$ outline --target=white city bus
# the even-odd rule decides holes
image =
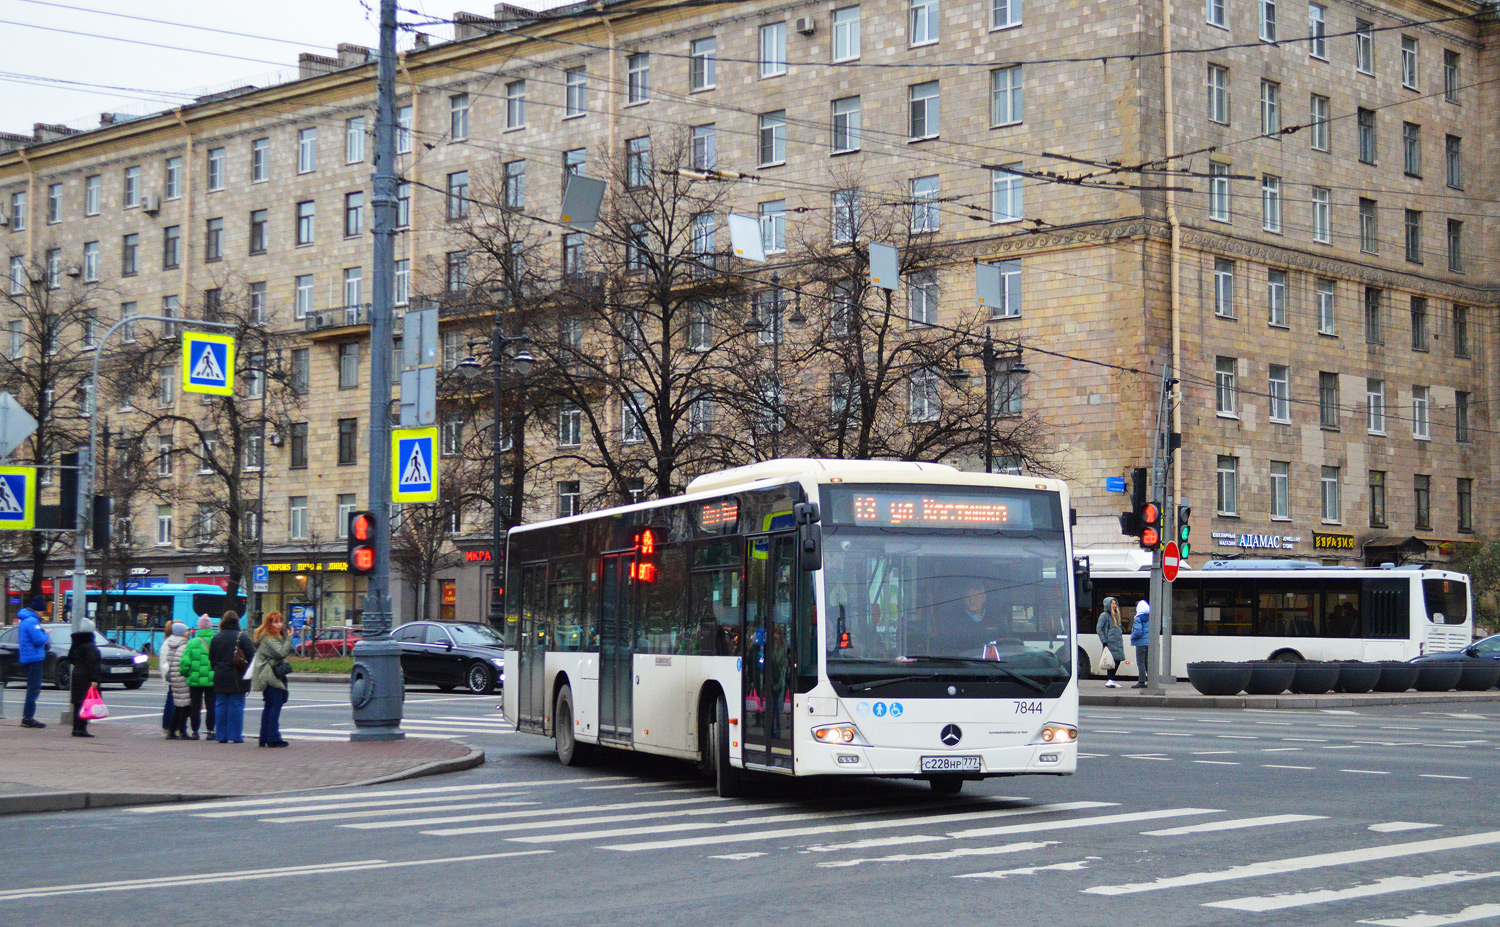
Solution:
[[[1270,660],[1407,660],[1422,654],[1462,649],[1472,641],[1471,595],[1467,575],[1437,569],[1331,567],[1300,560],[1211,560],[1198,569],[1182,569],[1173,585],[1171,672],[1184,678],[1188,662]],[[1149,555],[1139,551],[1089,551],[1093,592],[1078,610],[1079,675],[1089,675],[1102,654],[1095,628],[1106,596],[1119,600],[1130,662],[1120,673],[1135,676],[1137,669],[1127,637],[1136,602],[1149,594]]]
[[[939,464],[798,459],[771,461],[699,477],[684,495],[514,528],[507,541],[504,712],[521,730],[554,736],[562,763],[584,763],[601,745],[695,760],[725,795],[739,791],[746,771],[796,775],[839,774],[928,779],[938,792],[957,793],[965,780],[1012,774],[1067,774],[1075,771],[1078,704],[1071,616],[1075,602],[1067,488],[1058,481],[969,473]]]

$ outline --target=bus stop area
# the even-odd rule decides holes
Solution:
[[[1446,692],[1352,693],[1258,695],[1208,696],[1201,694],[1185,680],[1166,683],[1159,692],[1131,688],[1128,677],[1121,677],[1122,687],[1116,689],[1106,688],[1104,679],[1079,679],[1080,704],[1086,706],[1214,709],[1348,709],[1392,705],[1432,705],[1460,703],[1500,703],[1500,689],[1477,692],[1453,691]]]
[[[94,739],[71,738],[67,726],[54,724],[39,732],[20,728],[18,709],[0,724],[0,815],[193,801],[300,790],[312,782],[323,788],[361,786],[470,769],[485,762],[484,751],[453,740],[408,737],[402,741],[367,743],[302,740],[288,750],[256,750],[253,738],[241,745],[210,745],[164,741],[159,726],[144,720],[93,721]]]

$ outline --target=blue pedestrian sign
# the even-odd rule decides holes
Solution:
[[[190,332],[184,332],[182,339],[182,388],[184,392],[218,395],[232,395],[234,387],[235,343],[232,336]]]
[[[391,501],[397,503],[420,502],[437,502],[439,489],[438,456],[438,428],[394,429],[391,434],[391,462],[392,468]]]
[[[37,485],[36,480],[36,467],[4,466],[0,468],[0,530],[31,530],[35,525]]]

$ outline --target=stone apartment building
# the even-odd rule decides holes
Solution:
[[[867,198],[912,202],[913,220],[950,250],[935,290],[898,294],[895,311],[986,321],[997,339],[1027,348],[1023,405],[1046,420],[1054,465],[1073,485],[1080,546],[1121,545],[1115,516],[1127,503],[1104,482],[1149,462],[1162,371],[1170,362],[1180,382],[1174,416],[1183,441],[1175,487],[1192,502],[1197,552],[1378,562],[1400,555],[1441,562],[1458,539],[1494,532],[1492,429],[1497,280],[1494,206],[1497,55],[1492,7],[1463,0],[1190,0],[1028,9],[1018,0],[826,0],[667,7],[629,2],[567,7],[543,17],[500,5],[492,17],[456,14],[452,41],[419,40],[400,60],[398,307],[456,285],[455,206],[483,176],[523,185],[525,210],[555,219],[566,171],[603,176],[647,139],[689,134],[728,183],[734,212],[759,217],[768,246],[826,228],[851,183]],[[356,617],[364,584],[343,573],[339,524],[364,501],[374,66],[366,49],[341,45],[337,59],[303,54],[299,80],[207,97],[192,105],[79,131],[54,125],[0,138],[0,247],[15,291],[29,275],[96,283],[101,321],[122,312],[198,316],[210,290],[243,292],[269,330],[289,334],[308,386],[299,429],[263,446],[265,562],[274,570],[266,609],[317,599],[322,624]],[[475,621],[485,613],[489,513],[472,512],[452,537],[471,562],[439,574],[434,615]],[[193,514],[159,507],[140,572],[176,582],[222,569],[181,527]],[[595,475],[581,471],[551,487],[530,487],[533,519],[570,507]],[[975,298],[975,263],[1005,266],[1005,304],[982,311]],[[558,424],[536,420],[527,441],[557,444]],[[450,364],[465,352],[458,334],[444,339]],[[410,589],[398,595],[398,613],[415,615]]]

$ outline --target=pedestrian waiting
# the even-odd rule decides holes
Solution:
[[[35,712],[42,682],[43,670],[49,645],[49,636],[41,626],[39,613],[45,610],[45,599],[39,595],[33,597],[29,608],[22,607],[18,612],[19,626],[18,631],[19,645],[18,662],[26,677],[26,688],[21,727],[40,729],[46,724],[35,719]]]
[[[254,650],[250,637],[241,630],[238,614],[232,610],[224,613],[220,625],[209,646],[209,655],[213,670],[213,684],[216,716],[215,739],[217,743],[243,743],[243,719],[246,693],[250,687],[246,672],[253,657]]]
[[[262,711],[258,745],[262,747],[286,747],[289,743],[281,737],[279,721],[282,708],[289,696],[287,682],[290,668],[286,661],[294,646],[283,615],[280,611],[271,611],[255,632],[254,637],[256,646],[251,683],[252,690],[263,692],[264,706]]]
[[[183,622],[175,621],[169,625],[168,634],[159,652],[159,659],[163,678],[168,688],[168,701],[171,711],[165,729],[166,739],[189,739],[186,728],[192,700],[190,686],[181,669],[182,655],[189,641],[187,637],[187,627]]]
[[[199,617],[197,633],[184,645],[179,662],[179,670],[189,687],[190,701],[188,716],[191,721],[192,732],[188,739],[198,740],[200,729],[200,710],[204,719],[209,742],[215,741],[215,711],[214,674],[209,654],[209,644],[213,634],[211,619],[206,614]]]
[[[76,737],[94,737],[87,731],[88,719],[81,716],[80,710],[92,687],[98,683],[102,673],[101,656],[95,640],[95,626],[92,620],[85,618],[80,622],[80,630],[71,635],[71,645],[68,657],[71,673],[71,698],[73,725],[72,735]]]
[[[1136,653],[1138,677],[1138,682],[1131,688],[1142,689],[1147,688],[1150,631],[1149,631],[1151,607],[1148,601],[1142,599],[1137,604],[1130,639]]]

